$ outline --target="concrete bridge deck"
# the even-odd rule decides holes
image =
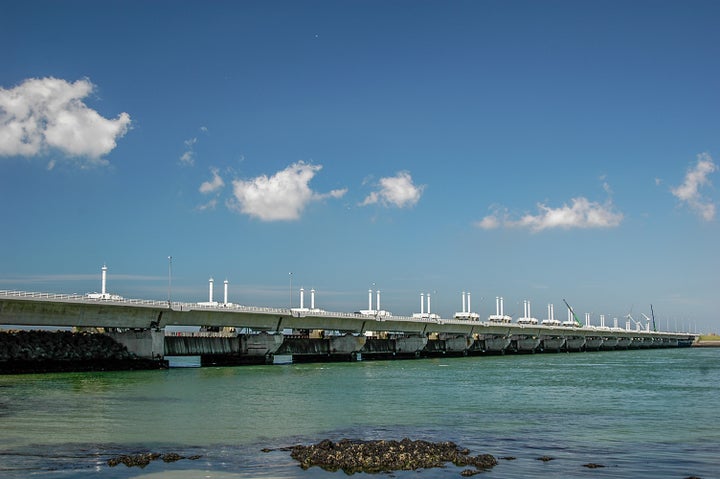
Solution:
[[[202,326],[247,328],[258,331],[280,331],[287,329],[326,330],[362,334],[369,331],[426,335],[433,333],[461,334],[471,336],[476,334],[509,336],[533,336],[638,338],[687,340],[694,339],[694,335],[687,333],[584,327],[529,325],[510,323],[503,324],[470,320],[417,318],[400,316],[381,317],[354,313],[333,312],[233,305],[204,306],[194,303],[128,299],[96,299],[83,296],[1,290],[0,295],[0,324],[16,325],[159,329],[169,326]]]
[[[511,323],[502,324],[471,320],[418,318],[399,316],[384,317],[350,313],[232,305],[205,306],[194,303],[128,299],[94,299],[87,296],[0,290],[0,324],[13,325],[91,327],[145,329],[159,330],[169,326],[201,326],[247,328],[256,331],[280,332],[284,329],[337,331],[345,333],[385,332],[421,335],[437,334],[486,335],[519,339],[530,337],[579,338],[606,338],[686,341],[695,339],[695,335],[684,333],[585,327],[530,325]]]

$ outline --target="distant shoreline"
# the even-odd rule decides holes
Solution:
[[[694,347],[720,347],[720,339],[714,340],[706,340],[700,339],[698,340],[691,345]]]

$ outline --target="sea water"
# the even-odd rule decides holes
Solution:
[[[600,352],[266,366],[183,368],[158,371],[75,373],[0,376],[0,478],[80,478],[344,478],[343,472],[328,472],[315,467],[302,471],[284,447],[330,439],[418,439],[455,442],[474,454],[489,453],[501,458],[498,465],[478,478],[651,478],[720,477],[720,349],[689,348]],[[144,468],[106,465],[109,457],[140,452],[177,453],[184,456],[201,455],[199,459],[165,463],[159,459]],[[446,468],[372,475],[360,474],[356,477],[435,478],[460,478],[461,469],[450,464]],[[606,466],[595,470],[583,466],[589,462]],[[537,459],[543,456],[554,458],[547,462]]]

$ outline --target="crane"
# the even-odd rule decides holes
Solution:
[[[637,327],[638,330],[642,330],[642,324],[638,321],[633,318],[631,314],[628,314],[624,317],[634,322]]]
[[[653,331],[657,331],[654,315],[654,313],[653,309],[652,304],[650,304],[651,310],[652,321]]]
[[[650,323],[653,322],[653,323],[655,322],[651,320],[651,318],[646,315],[647,314],[641,313],[642,315],[646,320],[648,323],[647,328],[648,332],[650,328]]]
[[[578,319],[572,308],[567,302],[564,298],[563,301],[565,303],[569,310],[572,314],[574,319],[578,326],[582,326],[582,325]]]

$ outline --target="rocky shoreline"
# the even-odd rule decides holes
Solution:
[[[440,442],[436,443],[420,440],[412,440],[405,438],[400,441],[390,440],[364,441],[344,439],[336,443],[326,439],[317,444],[306,446],[298,445],[291,448],[291,457],[299,462],[301,467],[305,469],[316,466],[328,471],[342,470],[345,474],[390,472],[400,470],[414,470],[439,467],[444,467],[448,462],[460,467],[471,466],[475,469],[466,469],[461,472],[462,476],[471,476],[494,467],[498,462],[494,456],[487,454],[471,456],[468,449],[461,448],[452,442]]]
[[[140,358],[128,351],[126,347],[117,342],[110,337],[101,333],[85,332],[25,330],[0,331],[0,374],[13,374],[59,372],[127,370],[162,369],[167,367],[167,361]]]

